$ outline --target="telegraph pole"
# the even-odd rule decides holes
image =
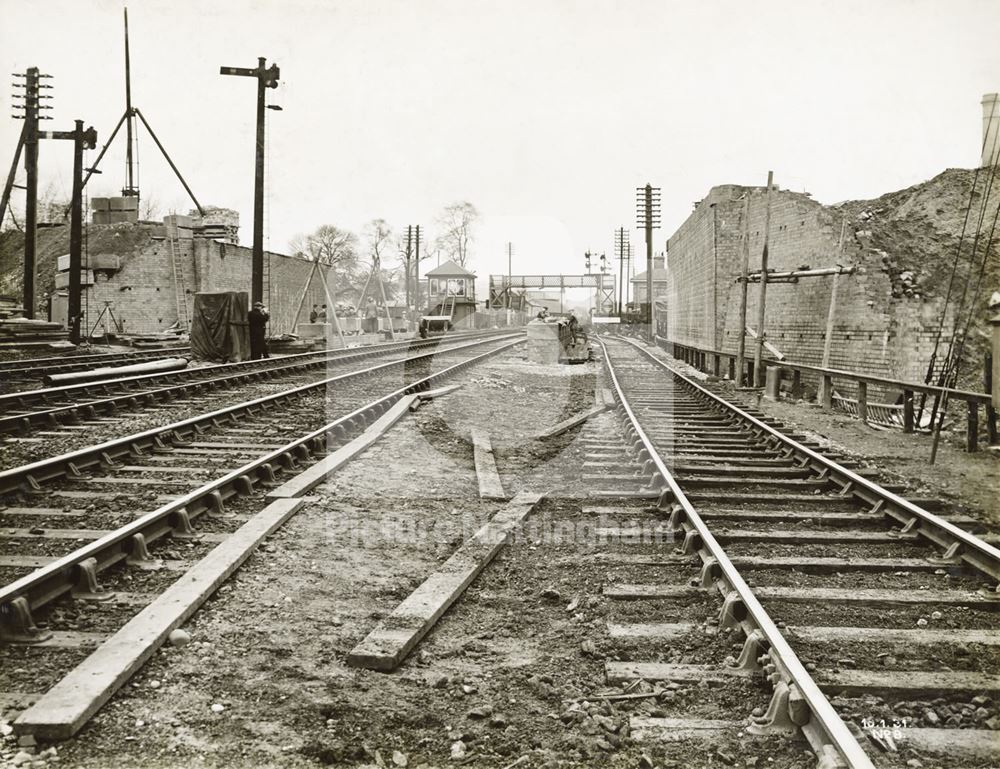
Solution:
[[[251,293],[251,303],[263,301],[263,235],[265,119],[265,94],[267,88],[277,88],[280,75],[279,67],[274,63],[267,69],[265,57],[259,57],[257,68],[221,67],[220,74],[257,78],[256,133],[254,210]]]
[[[625,279],[626,275],[624,266],[626,258],[626,252],[629,242],[629,233],[622,227],[615,232],[615,242],[619,263],[618,315],[623,314],[624,306],[623,301],[625,294]]]
[[[648,334],[650,342],[655,341],[653,281],[653,249],[652,230],[660,226],[660,188],[654,188],[648,183],[643,187],[637,188],[637,212],[638,226],[645,229],[646,251],[646,301],[644,305],[644,322],[648,323]]]
[[[37,233],[38,144],[39,139],[38,124],[39,120],[52,118],[39,116],[41,111],[51,109],[51,107],[41,105],[41,100],[52,98],[40,94],[41,89],[52,87],[40,83],[40,79],[52,77],[40,73],[38,67],[31,67],[23,75],[15,72],[14,77],[23,78],[25,82],[14,84],[24,89],[23,95],[15,94],[14,99],[23,99],[23,104],[12,104],[13,108],[24,112],[13,117],[25,119],[24,138],[24,149],[26,177],[25,234],[23,276],[23,304],[26,318],[35,318],[36,239]]]
[[[79,344],[81,340],[80,334],[82,305],[81,298],[82,246],[82,228],[83,150],[96,148],[97,134],[93,127],[84,130],[82,120],[76,120],[74,131],[52,131],[38,132],[38,139],[73,140],[74,146],[73,186],[71,209],[68,308],[69,338],[72,343]]]
[[[757,335],[754,357],[754,387],[762,387],[764,382],[762,367],[762,358],[765,336],[764,329],[766,301],[767,276],[769,241],[769,231],[771,215],[771,190],[773,182],[773,171],[769,171],[767,180],[765,226],[764,231],[764,242],[761,261],[761,274],[758,312]]]
[[[737,342],[737,353],[735,365],[736,387],[743,386],[744,382],[747,301],[749,264],[749,201],[751,192],[748,188],[744,202],[742,236],[742,262],[740,282],[739,327],[739,334]]]
[[[508,274],[506,298],[506,309],[509,311],[512,306],[512,242],[508,241],[507,245],[508,265]],[[508,323],[509,321],[509,312],[508,313]]]
[[[420,288],[419,273],[420,251],[420,243],[421,239],[420,232],[420,225],[415,225],[415,249],[414,272],[414,283],[415,299],[414,304],[416,309],[420,307]]]
[[[411,275],[412,242],[413,230],[412,225],[407,225],[407,232],[406,248],[404,257],[405,263],[405,301],[408,315],[411,309],[410,291],[411,289]]]

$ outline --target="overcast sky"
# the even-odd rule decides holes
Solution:
[[[809,191],[820,202],[872,197],[925,180],[946,168],[978,165],[983,93],[1000,90],[1000,3],[995,0],[678,1],[466,0],[290,0],[222,1],[146,0],[129,8],[134,103],[146,116],[201,202],[240,210],[243,243],[251,242],[255,82],[219,75],[219,65],[254,66],[259,55],[281,66],[281,84],[268,97],[284,111],[267,113],[269,161],[267,244],[282,252],[295,235],[328,223],[358,230],[370,219],[382,216],[398,229],[416,223],[432,230],[439,210],[453,201],[470,200],[483,214],[472,266],[481,275],[506,270],[505,241],[514,241],[514,273],[581,272],[586,248],[612,253],[614,228],[634,225],[634,188],[647,182],[663,187],[663,242],[714,184],[763,184],[770,168],[781,187]],[[122,3],[108,0],[0,0],[0,56],[9,73],[35,65],[55,77],[49,129],[68,130],[77,117],[96,127],[103,145],[124,110]],[[140,188],[167,211],[187,212],[190,204],[146,133],[139,132]],[[68,195],[72,153],[69,143],[45,142],[41,149],[42,187],[52,180]],[[124,182],[124,133],[120,134],[89,194],[113,194]],[[6,174],[21,123],[8,119],[9,87],[0,124],[0,161]]]

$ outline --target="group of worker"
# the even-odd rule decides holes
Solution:
[[[575,344],[579,339],[586,343],[587,339],[586,333],[583,329],[576,315],[575,311],[571,309],[565,321],[572,336],[572,342]],[[536,315],[536,320],[544,322],[551,322],[556,319],[551,316],[547,308],[542,307]]]
[[[378,333],[378,309],[374,300],[369,299],[365,309],[362,321],[362,331],[365,333]],[[328,323],[327,304],[321,306],[314,304],[310,313],[309,318],[309,323]],[[361,312],[358,310],[358,316],[361,317]]]

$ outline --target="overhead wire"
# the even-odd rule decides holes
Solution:
[[[960,235],[950,274],[933,347],[925,376],[925,384],[930,384],[934,377],[934,371],[937,360],[937,354],[939,349],[959,263],[980,173],[983,168],[977,167],[975,171]],[[926,393],[923,393],[917,415],[919,421],[926,403]],[[996,100],[991,106],[989,120],[992,121],[996,108]],[[984,135],[981,147],[981,153],[985,150],[988,137],[988,133]],[[939,385],[943,384],[942,376],[939,372]],[[939,402],[936,396],[934,407],[935,411]],[[935,416],[932,411],[932,423]]]
[[[957,383],[963,354],[976,307],[976,301],[988,263],[1000,210],[1000,201],[997,206],[980,262],[964,326],[961,322],[970,283],[972,282],[972,270],[975,266],[975,258],[993,186],[1000,163],[991,163],[989,175],[977,224],[970,260],[970,272],[966,280],[958,310],[955,312],[953,330],[945,363],[940,379],[946,387],[954,387]],[[935,397],[935,405],[931,420],[933,435],[930,459],[931,465],[935,461],[942,428],[950,398],[950,389],[946,389],[942,395]],[[992,160],[997,148],[996,139],[988,157]]]

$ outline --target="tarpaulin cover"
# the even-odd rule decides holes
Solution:
[[[195,293],[190,342],[193,358],[218,362],[238,362],[249,358],[248,294],[244,292],[222,292],[218,293]]]

